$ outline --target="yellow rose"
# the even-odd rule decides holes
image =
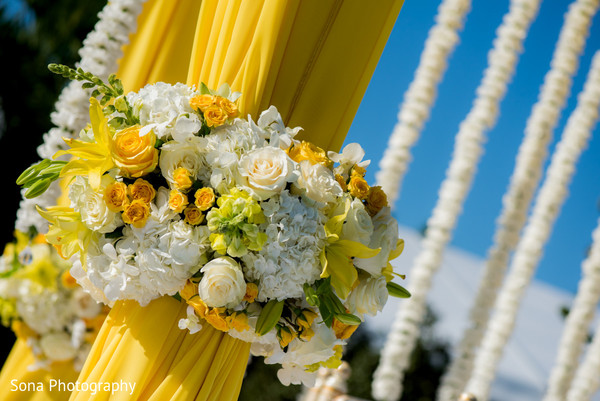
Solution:
[[[175,181],[175,185],[179,190],[186,191],[191,187],[193,183],[191,179],[191,175],[190,171],[183,167],[178,167],[173,172],[173,180]]]
[[[201,95],[192,97],[189,101],[190,106],[195,110],[199,110],[203,112],[209,107],[214,105],[216,100],[214,95],[203,94],[205,95]]]
[[[217,310],[221,308],[212,308],[205,314],[204,319],[216,329],[225,332],[227,332],[229,329],[227,322],[224,315],[220,314]]]
[[[130,224],[137,228],[141,228],[145,226],[147,220],[150,214],[150,209],[148,204],[142,200],[138,199],[131,202],[125,209],[122,215],[123,221],[128,224]]]
[[[289,344],[295,337],[294,333],[287,327],[278,327],[277,333],[277,337],[279,341],[281,348],[286,348]]]
[[[120,168],[120,173],[127,177],[140,177],[153,171],[158,163],[158,150],[154,147],[156,140],[155,134],[151,131],[143,136],[139,136],[140,126],[132,126],[120,131],[116,133],[111,144],[111,149],[113,160],[116,166]]]
[[[255,299],[258,294],[258,286],[254,283],[250,283],[252,282],[246,284],[246,291],[243,300],[249,303],[253,303]]]
[[[309,142],[303,141],[299,144],[295,144],[291,146],[288,150],[288,154],[291,159],[299,163],[304,160],[310,161],[313,165],[318,163],[323,165],[331,169],[333,166],[333,161],[328,158],[326,152],[319,147]]]
[[[233,312],[233,314],[225,318],[229,328],[235,329],[238,331],[244,331],[250,329],[248,322],[248,318],[246,314],[242,312]]]
[[[237,105],[233,102],[232,102],[228,99],[217,95],[216,100],[216,105],[220,107],[228,116],[230,118],[234,118],[238,116],[239,115],[239,111]]]
[[[370,188],[366,201],[366,209],[370,216],[374,216],[384,207],[388,206],[387,196],[380,186],[375,186]]]
[[[139,178],[134,182],[135,183],[128,186],[129,192],[133,200],[140,199],[146,203],[150,203],[154,199],[156,192],[153,186],[147,181],[143,179]]]
[[[213,189],[208,187],[203,187],[205,188],[198,189],[195,194],[195,205],[202,211],[206,211],[214,205],[215,201],[215,195]]]
[[[350,180],[348,187],[350,194],[362,200],[363,200],[368,196],[369,190],[369,186],[366,181],[362,177],[358,176],[353,176]]]
[[[363,167],[356,165],[355,165],[352,167],[351,176],[355,176],[364,177],[366,173],[366,169]]]
[[[177,190],[171,190],[169,194],[169,199],[168,204],[170,209],[178,213],[180,213],[185,209],[188,204],[188,199],[186,195],[181,192]]]
[[[123,210],[128,205],[129,201],[127,194],[127,185],[122,182],[115,182],[108,185],[104,192],[103,198],[109,210],[113,212],[118,212]]]
[[[227,113],[223,109],[216,105],[208,107],[204,112],[204,116],[206,123],[209,127],[217,127],[224,124],[228,117]]]
[[[347,325],[334,318],[333,321],[332,328],[337,338],[342,340],[350,338],[353,333],[360,325]]]
[[[185,218],[184,221],[189,224],[192,225],[197,225],[201,224],[204,220],[204,214],[194,205],[189,205],[183,210]]]
[[[347,190],[347,185],[346,181],[343,176],[339,174],[335,174],[335,178],[338,183],[344,192]]]

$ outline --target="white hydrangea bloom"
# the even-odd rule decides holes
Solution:
[[[257,281],[259,287],[257,300],[295,298],[303,296],[303,283],[312,283],[319,278],[321,271],[319,256],[325,244],[324,240],[325,236],[323,226],[326,218],[320,210],[305,205],[298,197],[290,195],[287,190],[261,204],[267,221],[260,226],[268,236],[268,240],[260,252],[246,254],[242,259],[244,261],[246,278],[250,281]]]

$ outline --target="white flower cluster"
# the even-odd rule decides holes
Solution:
[[[364,179],[369,161],[363,161],[364,151],[358,144],[347,145],[341,153],[327,152],[313,144],[294,138],[301,128],[286,128],[275,106],[261,113],[257,120],[239,118],[236,100],[240,94],[232,92],[226,83],[214,92],[202,84],[198,90],[179,84],[158,83],[144,87],[136,93],[119,94],[106,106],[91,98],[90,123],[60,156],[74,156],[61,167],[61,175],[74,176],[69,185],[69,208],[50,207],[40,213],[52,223],[46,239],[59,247],[64,257],[73,259],[72,275],[95,300],[111,305],[117,300],[134,300],[143,306],[162,295],[179,296],[189,305],[187,318],[180,320],[179,327],[195,332],[205,324],[253,343],[253,352],[283,366],[279,376],[286,384],[308,382],[320,365],[332,366],[340,362],[341,346],[365,317],[381,311],[389,295],[406,296],[405,290],[394,282],[390,261],[403,249],[397,226],[381,187],[370,187]]]
[[[418,256],[410,274],[411,280],[409,288],[412,296],[398,311],[396,318],[381,355],[381,361],[374,374],[373,395],[376,400],[398,400],[402,392],[402,380],[419,333],[419,326],[425,316],[426,296],[430,288],[433,276],[440,266],[443,251],[450,238],[470,187],[481,154],[486,131],[493,127],[498,114],[499,104],[505,93],[516,66],[522,48],[522,44],[530,25],[537,13],[539,0],[521,0],[511,2],[510,8],[497,32],[493,47],[488,56],[489,62],[477,91],[477,95],[472,108],[461,125],[456,138],[453,156],[440,190],[437,203],[427,224],[427,229],[422,251]]]
[[[600,103],[600,52],[594,56],[583,91],[579,94],[577,106],[569,118],[560,141],[556,147],[543,184],[537,196],[532,212],[512,260],[510,271],[504,283],[495,305],[495,313],[491,320],[482,342],[481,348],[476,358],[472,376],[467,387],[468,391],[483,399],[487,399],[492,380],[503,349],[514,327],[519,304],[541,258],[543,249],[548,239],[555,221],[567,196],[568,188],[575,170],[575,166],[582,152],[586,148],[593,128],[597,122]]]
[[[549,72],[545,76],[544,83],[540,90],[538,102],[534,105],[526,126],[524,138],[519,150],[508,190],[503,197],[503,209],[499,217],[493,245],[490,249],[480,284],[469,314],[471,321],[454,353],[454,357],[449,366],[438,391],[438,398],[443,401],[455,401],[462,392],[470,376],[476,350],[480,343],[488,323],[489,317],[508,264],[508,258],[517,244],[534,194],[542,175],[543,164],[547,157],[548,146],[553,136],[553,131],[570,92],[573,76],[577,69],[578,61],[585,43],[584,39],[588,34],[592,18],[595,13],[590,2],[578,1],[571,4],[554,51]]]
[[[447,66],[447,61],[459,41],[458,31],[462,29],[466,17],[471,7],[471,0],[444,0],[438,8],[438,13],[435,18],[436,23],[430,30],[414,78],[404,96],[403,102],[398,113],[398,120],[391,134],[388,145],[379,164],[380,169],[376,174],[376,181],[390,197],[390,203],[393,205],[399,194],[403,176],[411,159],[410,149],[417,141],[428,117],[436,96],[437,86],[442,79]]]
[[[80,369],[87,356],[95,334],[94,320],[103,319],[103,308],[76,284],[74,280],[64,282],[68,274],[69,263],[60,258],[52,246],[40,241],[28,243],[25,234],[17,233],[17,243],[7,245],[6,252],[0,258],[0,271],[4,277],[0,281],[0,297],[2,324],[10,324],[19,338],[24,338],[34,354],[35,362],[29,369],[43,369],[54,361],[63,361],[72,360],[76,369]]]
[[[99,19],[94,28],[83,41],[83,46],[79,52],[81,59],[78,66],[104,79],[117,70],[117,61],[122,57],[122,47],[128,43],[131,32],[135,31],[137,18],[146,0],[115,0],[109,2],[99,14]],[[66,148],[63,138],[73,138],[89,121],[87,103],[91,93],[91,89],[83,89],[80,82],[71,81],[62,91],[55,105],[55,110],[51,115],[51,121],[55,126],[43,135],[43,142],[38,148],[38,154],[43,158],[51,158],[57,150]],[[36,228],[37,232],[46,233],[48,224],[35,210],[36,205],[46,207],[55,204],[61,190],[58,183],[53,183],[50,190],[34,200],[23,198],[18,209],[15,227],[18,231],[26,232],[32,227]]]
[[[290,195],[287,190],[261,204],[267,221],[259,228],[267,234],[268,238],[264,247],[258,253],[250,253],[241,258],[247,266],[246,275],[248,279],[259,283],[257,301],[264,301],[271,299],[283,300],[287,298],[301,298],[304,293],[303,287],[304,283],[313,284],[320,276],[321,272],[319,256],[324,246],[325,233],[323,229],[326,218],[320,210],[304,205],[298,197]]]

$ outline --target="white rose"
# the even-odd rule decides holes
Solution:
[[[368,272],[374,276],[380,276],[383,268],[387,266],[390,252],[396,248],[398,237],[398,226],[397,222],[391,215],[389,207],[384,207],[373,219],[374,229],[372,237],[368,246],[374,249],[381,248],[381,251],[374,257],[364,259],[358,258],[353,259],[355,266]]]
[[[349,295],[346,301],[346,305],[350,311],[352,313],[360,315],[361,317],[365,314],[376,316],[377,312],[382,310],[388,299],[388,291],[386,286],[387,282],[384,276],[377,277],[371,277],[361,280],[358,285]]]
[[[294,163],[283,150],[275,147],[269,146],[253,150],[242,157],[239,163],[238,171],[241,177],[238,182],[247,188],[261,200],[264,200],[282,191],[288,182],[294,182],[297,178],[297,173],[294,167]]]
[[[186,168],[190,173],[192,179],[198,178],[199,173],[201,169],[205,168],[204,158],[201,151],[206,145],[207,141],[205,138],[197,137],[192,137],[183,142],[172,141],[164,144],[161,148],[159,164],[162,174],[170,185],[171,188],[175,188],[174,171],[178,168]]]
[[[300,169],[300,175],[294,185],[294,187],[304,190],[307,197],[315,201],[325,203],[332,202],[343,193],[342,189],[339,184],[335,179],[332,172],[328,168],[321,164],[312,164],[309,160],[305,160],[299,163]]]
[[[42,336],[40,342],[40,346],[43,352],[50,360],[57,361],[65,361],[73,358],[76,356],[77,350],[72,344],[70,336],[64,332],[54,332]]]
[[[351,202],[346,219],[343,225],[342,234],[341,238],[362,243],[364,245],[369,245],[373,232],[373,223],[369,215],[360,199],[356,198]]]
[[[241,302],[245,294],[246,289],[246,285],[241,268],[238,263],[229,257],[222,257],[211,260],[201,270],[203,276],[199,284],[199,296],[209,307],[222,307],[233,308]]]
[[[106,175],[102,177],[100,191],[94,191],[90,186],[87,180],[81,176],[77,176],[69,191],[69,198],[71,201],[71,207],[76,211],[80,213],[82,221],[89,229],[101,233],[108,233],[112,232],[123,223],[120,213],[109,210],[103,198],[104,191],[107,186],[114,181],[110,176]]]

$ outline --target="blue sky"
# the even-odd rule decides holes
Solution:
[[[547,0],[542,3],[537,17],[530,29],[515,75],[501,104],[500,115],[495,128],[489,132],[485,150],[462,214],[455,229],[451,244],[480,256],[484,257],[492,243],[496,219],[502,209],[501,199],[508,185],[526,122],[548,69],[560,28],[570,0]],[[395,214],[401,224],[421,230],[436,204],[438,191],[450,159],[458,126],[468,113],[487,62],[487,55],[503,16],[508,10],[509,1],[474,0],[458,44],[449,62],[449,67],[439,88],[437,99],[428,122],[412,152],[413,160],[404,179],[400,196],[395,205]],[[368,181],[372,182],[396,119],[398,108],[413,77],[429,30],[433,24],[439,2],[407,0],[402,10],[346,140],[361,143],[372,163],[367,173]],[[567,198],[536,273],[536,278],[572,293],[576,292],[580,277],[581,263],[591,242],[591,234],[599,218],[600,184],[600,129],[596,127],[588,148],[581,157]],[[593,54],[600,49],[600,15],[595,16],[567,105],[556,128],[550,151],[554,149],[569,115],[576,105],[576,95],[581,91]],[[375,124],[373,116],[379,116]]]

